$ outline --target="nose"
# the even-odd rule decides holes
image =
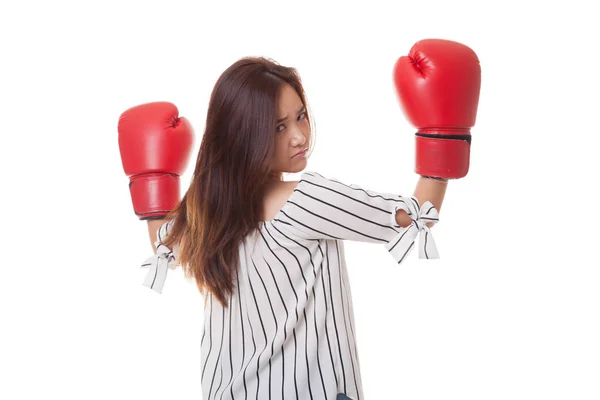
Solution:
[[[293,139],[295,140],[293,140],[296,145],[303,145],[305,144],[307,140],[307,136],[299,129],[296,129],[294,132]]]

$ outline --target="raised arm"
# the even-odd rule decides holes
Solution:
[[[445,193],[448,179],[458,179],[467,175],[469,168],[471,134],[470,129],[475,125],[481,82],[481,70],[478,58],[472,49],[458,42],[440,39],[425,39],[414,44],[408,55],[399,58],[394,67],[394,80],[401,107],[409,122],[419,130],[416,134],[415,172],[420,175],[414,195],[422,205],[427,201],[431,202],[439,213]],[[409,216],[402,210],[396,214],[398,225],[407,226],[411,223]]]
[[[155,246],[158,230],[169,221],[165,217],[180,203],[180,177],[186,169],[194,139],[193,128],[187,119],[180,117],[176,106],[167,102],[153,102],[132,107],[121,114],[118,124],[118,137],[121,156],[124,171],[129,178],[129,189],[135,215],[141,220],[146,220],[151,244],[154,254],[142,263],[142,267],[149,268],[144,285],[160,293],[166,277],[166,271],[170,262],[174,259],[174,255],[163,253]]]

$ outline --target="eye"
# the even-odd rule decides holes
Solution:
[[[298,118],[303,117],[302,119],[305,119],[306,115],[306,112],[303,112],[299,114]],[[277,125],[276,131],[278,132],[280,132],[283,131],[278,128],[280,127],[286,127],[284,126],[286,125],[282,124],[278,126]]]

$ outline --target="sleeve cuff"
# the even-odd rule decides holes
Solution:
[[[394,211],[390,213],[390,220],[393,227],[398,228],[398,233],[387,243],[384,246],[397,263],[401,264],[411,252],[414,246],[417,236],[419,236],[419,259],[440,259],[439,254],[432,234],[430,228],[425,224],[439,222],[439,217],[438,212],[431,202],[427,201],[421,206],[415,196],[407,197],[400,196],[401,201],[395,206]],[[408,227],[403,227],[397,224],[396,218],[396,213],[399,209],[403,209],[412,219],[412,223]]]
[[[144,261],[141,266],[143,268],[148,268],[147,274],[142,284],[147,287],[161,294],[165,283],[168,269],[176,269],[176,260],[175,253],[161,242],[161,238],[168,236],[168,231],[171,221],[162,225],[157,232],[157,239],[154,244],[157,250],[155,254]]]

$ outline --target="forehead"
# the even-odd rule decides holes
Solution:
[[[278,104],[278,108],[281,112],[285,112],[287,110],[294,110],[302,105],[302,101],[300,97],[294,88],[291,85],[287,84],[281,88]]]

